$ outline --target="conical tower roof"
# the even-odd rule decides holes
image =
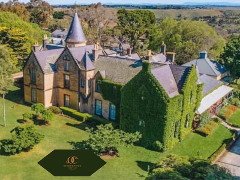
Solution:
[[[66,38],[65,42],[68,43],[86,43],[87,41],[84,34],[82,27],[79,21],[78,15],[76,12],[71,23],[71,25]]]

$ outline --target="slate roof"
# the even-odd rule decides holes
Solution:
[[[170,62],[166,62],[166,60],[167,60],[165,55],[161,53],[154,55],[151,56],[153,57],[150,57],[150,62],[158,62],[164,64],[170,64]]]
[[[114,57],[110,56],[100,56],[98,60],[95,63],[95,73],[99,72],[98,71],[102,72],[105,71],[105,74],[106,78],[114,82],[125,84],[128,82],[136,75],[142,70],[142,63],[139,59],[139,61],[128,59],[123,59],[117,56]]]
[[[227,72],[227,70],[224,66],[213,60],[211,60],[207,58],[202,58],[200,59],[196,59],[191,61],[187,63],[182,65],[183,66],[189,66],[189,67],[193,65],[195,65],[197,64],[199,71],[200,74],[206,74],[211,76],[215,76],[215,77],[220,75],[226,72]]]
[[[152,73],[165,90],[169,96],[171,98],[177,95],[179,95],[178,87],[172,72],[170,66],[168,65],[164,65],[166,66],[160,66],[162,67],[155,68],[151,70]]]
[[[201,75],[200,78],[201,82],[204,83],[202,95],[204,96],[221,85],[223,84],[222,82],[215,79],[209,76],[204,74],[205,75]]]
[[[79,21],[79,19],[77,14],[76,12],[71,23],[71,25],[66,38],[65,42],[76,43],[78,43],[87,42],[87,41],[84,34],[82,27]]]
[[[88,46],[84,46],[69,48],[69,49],[75,60],[79,63],[81,62],[86,52],[89,52],[90,54],[92,53],[92,49],[94,49],[94,45],[86,45]]]
[[[44,73],[51,73],[55,71],[56,70],[54,65],[60,55],[64,49],[62,48],[63,49],[58,49],[45,51],[33,52],[35,56],[36,57],[39,64]]]
[[[86,51],[82,60],[80,63],[81,70],[82,69],[83,69],[87,71],[94,70],[95,68],[92,61],[90,57],[90,54]]]
[[[68,32],[69,31],[65,28],[66,29],[56,30],[52,32],[52,37],[55,37],[62,36],[63,38],[67,36]]]
[[[176,83],[178,87],[179,92],[180,92],[183,86],[189,72],[191,68],[190,67],[186,67],[175,65],[170,65],[171,70],[175,79]]]

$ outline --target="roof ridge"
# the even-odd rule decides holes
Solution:
[[[206,59],[206,61],[216,76],[218,75],[216,72],[215,68],[211,66],[213,66],[213,65],[209,58],[204,58],[205,61]]]

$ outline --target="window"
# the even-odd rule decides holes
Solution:
[[[91,86],[91,82],[93,81],[89,80],[88,79],[88,83],[89,89]]]
[[[95,103],[95,114],[101,116],[102,114],[102,101],[101,100],[97,100],[96,98]]]
[[[110,103],[109,106],[109,116],[111,120],[115,120],[116,118],[116,106],[115,105]]]
[[[36,84],[36,70],[35,69],[31,69],[30,72],[30,76],[31,82],[32,84]]]
[[[70,96],[65,94],[64,97],[64,107],[70,107]]]
[[[70,88],[70,76],[68,75],[64,75],[64,88]]]
[[[85,86],[85,80],[81,79],[81,88],[84,88]]]
[[[189,121],[190,117],[189,116],[191,115],[187,114],[185,124],[185,128],[189,127]]]
[[[190,98],[191,105],[193,103],[194,99],[193,92],[191,92],[191,100]]]
[[[96,92],[100,92],[100,86],[98,81],[96,81],[95,86],[95,90]]]
[[[139,120],[139,126],[141,126],[145,127],[145,121],[141,120]]]
[[[69,62],[65,62],[64,65],[64,71],[70,72],[69,71]]]
[[[177,138],[179,133],[179,122],[178,120],[175,124],[175,126],[174,137]]]
[[[31,101],[32,103],[36,103],[37,102],[37,98],[36,89],[31,89]]]

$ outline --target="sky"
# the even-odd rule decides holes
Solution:
[[[88,4],[100,2],[103,3],[128,3],[136,4],[143,3],[153,3],[170,4],[180,4],[186,2],[223,2],[236,3],[240,3],[240,1],[238,0],[88,0],[90,1],[82,0],[44,0],[51,4],[74,4],[75,2],[78,4],[83,4],[88,3]],[[29,2],[29,0],[18,0],[21,2]],[[6,2],[9,0],[1,0],[0,2]]]

